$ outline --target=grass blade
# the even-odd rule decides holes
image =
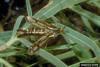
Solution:
[[[28,47],[28,48],[32,46],[32,43],[27,40],[23,38],[19,38],[18,41],[22,43],[24,46]]]
[[[0,57],[7,57],[12,56],[17,54],[17,51],[11,51],[13,52],[8,52],[0,53]]]
[[[73,8],[71,8],[71,9],[81,15],[87,18],[92,21],[93,21],[93,23],[100,27],[100,16],[97,15],[92,13],[92,12],[87,11],[78,6],[77,6]]]
[[[65,64],[59,59],[53,55],[42,49],[39,49],[39,52],[37,52],[38,54],[39,55],[45,59],[50,62],[57,67],[69,67]]]
[[[12,31],[7,31],[3,32],[0,32],[0,40],[4,42],[7,42],[10,38],[12,34]],[[1,43],[1,42],[0,41],[0,43]]]
[[[73,51],[69,51],[67,52],[56,56],[60,59],[63,59],[70,58],[76,55],[75,54]]]
[[[46,19],[54,15],[61,10],[67,8],[72,7],[77,4],[83,2],[87,0],[50,0],[49,3],[50,4],[48,4],[38,12],[33,16],[36,18]],[[58,4],[58,2],[59,2],[59,3]]]
[[[22,20],[24,17],[25,16],[19,16],[17,19],[12,32],[12,38],[16,36],[17,30],[18,30]]]
[[[80,46],[84,45],[84,46],[89,48],[92,49],[95,54],[95,55],[100,57],[100,49],[94,41],[88,37],[70,28],[61,24],[59,24],[59,27],[63,27],[61,28],[65,27],[64,32],[64,34],[62,34],[63,36],[68,38],[75,42],[76,44],[77,42]]]
[[[4,59],[0,58],[0,63],[4,64],[6,67],[14,67],[6,61]]]
[[[26,0],[26,7],[28,15],[28,16],[32,16],[32,11],[30,3],[30,0]],[[31,25],[28,23],[26,23],[22,26],[26,29]]]
[[[86,17],[82,16],[80,17],[82,18],[84,25],[90,30],[88,31],[94,32],[94,31],[90,23]]]
[[[32,11],[30,3],[30,0],[26,0],[26,5],[28,16],[32,16]]]

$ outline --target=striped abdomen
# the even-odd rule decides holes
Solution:
[[[33,28],[31,29],[26,29],[28,30],[20,29],[18,30],[17,34],[18,36],[29,35],[43,35],[48,33],[48,31],[49,30],[45,29]]]

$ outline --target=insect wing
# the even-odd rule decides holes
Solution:
[[[44,45],[46,44],[46,43],[49,39],[48,35],[45,35],[43,36],[39,39],[37,39],[39,40],[35,42],[32,47],[28,50],[28,54],[31,55],[35,53],[33,52],[35,52]]]
[[[27,21],[33,25],[39,28],[45,28],[43,24],[38,20],[29,16],[28,16],[25,18],[26,20]]]
[[[39,28],[43,28],[50,29],[55,29],[56,27],[54,25],[50,24],[47,22],[42,20],[38,20],[34,18],[30,17],[32,16],[28,16],[27,15],[26,20],[35,26]]]

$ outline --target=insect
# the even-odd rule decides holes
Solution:
[[[37,27],[43,30],[44,28],[45,30],[45,31],[47,34],[51,34],[50,37],[55,37],[59,35],[59,34],[63,32],[63,28],[58,28],[54,26],[54,25],[47,22],[46,21],[38,20],[29,16],[27,16],[26,18],[26,22],[27,21],[32,24],[32,25]]]
[[[35,42],[34,43],[30,49],[28,50],[30,53],[30,54],[35,52],[45,44],[50,38],[54,38],[58,36],[58,34],[59,36],[62,31],[63,33],[63,29],[60,29],[56,27],[52,24],[48,23],[48,22],[35,19],[29,16],[25,17],[26,21],[33,25],[34,27],[35,25],[35,28],[31,28],[26,30],[20,29],[18,31],[19,36],[24,35],[43,35]]]

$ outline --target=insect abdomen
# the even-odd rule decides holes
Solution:
[[[27,34],[35,34],[42,35],[47,33],[48,32],[44,29],[40,29],[34,28],[35,29],[31,29],[27,30]]]
[[[43,35],[48,33],[48,30],[44,29],[33,28],[31,29],[26,29],[28,30],[21,29],[17,30],[19,31],[17,32],[18,36],[27,35]]]

